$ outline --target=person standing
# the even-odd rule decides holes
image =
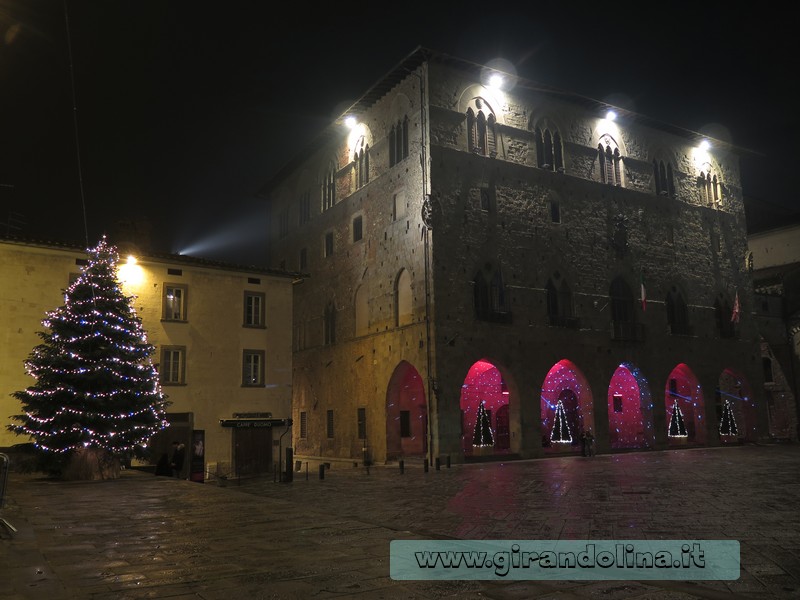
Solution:
[[[591,429],[586,432],[586,444],[587,456],[591,457],[595,455],[595,439]]]
[[[174,477],[178,478],[182,477],[183,468],[185,457],[185,445],[178,441],[173,441],[173,451],[171,463],[172,473]]]

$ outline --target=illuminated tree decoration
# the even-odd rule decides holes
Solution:
[[[154,350],[132,305],[133,298],[123,295],[116,275],[117,251],[103,238],[96,247],[88,250],[89,260],[82,273],[66,291],[64,305],[46,314],[42,324],[48,331],[37,332],[42,342],[34,348],[25,362],[26,372],[35,379],[34,385],[11,394],[21,402],[23,414],[11,416],[14,423],[6,427],[20,436],[29,436],[43,461],[42,468],[60,474],[76,455],[91,452],[113,459],[128,456],[145,457],[148,440],[158,431],[169,425],[164,416],[168,403],[161,390],[157,372],[150,359]]]
[[[486,447],[493,446],[494,444],[489,415],[485,408],[484,402],[481,400],[478,410],[473,438],[473,447]]]
[[[551,442],[558,443],[572,443],[572,438],[568,425],[565,410],[561,399],[559,399],[556,407],[553,426],[550,438]]]
[[[726,398],[723,408],[723,412],[720,424],[720,430],[719,428],[720,435],[733,436],[738,436],[738,430],[735,419],[730,400]]]
[[[684,422],[683,416],[677,401],[677,398],[674,402],[669,428],[668,435],[671,437],[688,437]]]

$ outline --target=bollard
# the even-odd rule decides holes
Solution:
[[[435,467],[436,471],[440,471],[441,462],[440,457],[436,457],[435,460]]]
[[[309,464],[307,460],[305,464],[306,468],[306,480],[310,479],[309,478]]]
[[[293,449],[289,447],[285,449],[285,475],[284,482],[293,482],[293,468],[292,470],[293,462]]]
[[[446,458],[446,466],[448,469],[451,468],[451,459],[450,455],[447,455]]]
[[[429,460],[430,459],[426,458],[424,460],[424,471],[426,474],[429,470]]]
[[[323,464],[322,463],[319,467],[319,479],[322,480],[325,478],[325,465]]]
[[[404,472],[404,461],[400,459],[399,464],[400,474],[403,474]]]

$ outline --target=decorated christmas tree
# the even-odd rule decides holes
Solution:
[[[485,408],[483,400],[479,405],[473,437],[473,447],[484,447],[493,446],[494,444],[489,415]]]
[[[722,416],[719,429],[720,435],[733,436],[738,436],[738,430],[735,419],[730,400],[726,398],[724,403]]]
[[[553,425],[550,438],[553,443],[572,443],[572,438],[568,425],[565,410],[561,399],[559,399],[556,407]]]
[[[687,437],[687,434],[682,413],[676,399],[674,402],[668,433],[669,437]]]
[[[124,295],[117,280],[116,267],[118,257],[116,249],[103,238],[95,248],[88,250],[89,260],[82,273],[66,291],[64,305],[47,314],[42,323],[47,330],[37,333],[43,342],[34,348],[25,363],[27,373],[35,379],[35,384],[12,395],[21,402],[23,413],[12,417],[15,423],[7,426],[14,433],[31,438],[46,470],[63,475],[68,471],[78,478],[113,478],[119,469],[119,458],[132,456],[145,457],[148,440],[168,424],[165,418],[166,399],[161,390],[157,372],[150,359],[155,349],[149,344],[141,322],[132,305],[133,298]],[[74,464],[83,464],[82,474],[78,474]]]

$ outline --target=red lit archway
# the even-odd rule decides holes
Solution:
[[[667,381],[665,389],[665,403],[667,434],[668,445],[674,446],[706,444],[706,420],[703,393],[697,378],[687,364],[681,363],[673,369]]]
[[[757,420],[755,404],[750,386],[746,379],[740,374],[727,367],[721,374],[715,400],[717,432],[722,443],[729,443],[743,441],[757,441]]]
[[[652,402],[651,395],[647,381],[636,368],[629,364],[623,362],[616,370],[611,379],[608,391],[608,405],[610,446],[615,449],[636,448],[652,448],[654,444],[654,436]]]
[[[390,380],[387,392],[387,461],[406,456],[424,456],[427,451],[427,408],[423,380],[417,370],[409,362],[401,361],[396,368]]]
[[[462,450],[465,456],[473,456],[491,454],[504,454],[510,451],[509,418],[509,392],[500,372],[491,362],[482,359],[472,365],[462,385],[460,404],[462,419]]]
[[[581,452],[580,436],[583,431],[594,430],[593,399],[587,380],[580,370],[571,361],[564,359],[555,364],[548,373],[543,383],[541,400],[542,442],[546,452]]]

